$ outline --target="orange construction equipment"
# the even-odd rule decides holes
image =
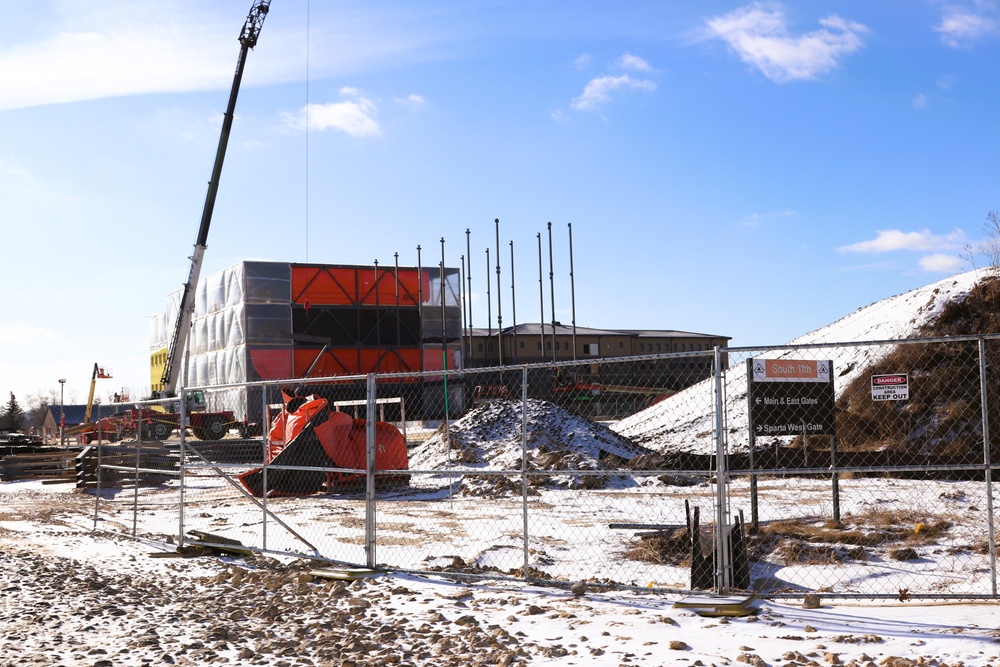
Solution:
[[[345,413],[330,410],[328,400],[317,396],[299,397],[287,388],[282,391],[284,403],[282,411],[272,424],[265,456],[268,464],[282,467],[266,470],[266,493],[269,497],[308,495],[321,492],[342,491],[364,479],[366,473],[287,469],[282,466],[313,468],[342,468],[364,471],[367,467],[367,452],[366,443],[367,421],[353,418]],[[375,425],[376,450],[375,467],[376,472],[408,470],[408,463],[405,441],[400,431],[391,424],[377,421]],[[265,494],[265,469],[259,467],[238,476],[249,492],[259,497]],[[378,475],[378,483],[402,483],[409,478],[405,475]]]

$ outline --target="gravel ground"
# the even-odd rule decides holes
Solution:
[[[173,546],[92,531],[93,500],[84,494],[4,490],[0,504],[0,667],[28,665],[107,667],[154,665],[265,665],[279,667],[405,665],[439,667],[490,665],[688,665],[692,667],[767,666],[928,667],[1000,667],[1000,610],[996,604],[819,605],[816,609],[788,603],[762,602],[756,615],[734,619],[705,617],[672,606],[675,600],[642,591],[603,591],[542,588],[517,582],[472,582],[395,573],[350,581],[315,577],[316,562],[211,555],[180,557]]]

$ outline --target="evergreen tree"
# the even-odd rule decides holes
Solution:
[[[21,431],[25,423],[25,416],[12,391],[9,400],[5,406],[0,417],[0,429],[11,431]]]

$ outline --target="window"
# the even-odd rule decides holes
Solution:
[[[484,344],[481,343],[477,344],[477,350],[478,352],[482,352],[483,350],[483,345]]]
[[[493,343],[491,342],[489,343],[488,344],[488,349],[491,353],[493,350]]]
[[[623,341],[619,341],[619,349],[624,348],[624,343]]]
[[[569,342],[564,342],[563,345],[563,349],[566,351],[570,350],[569,349]]]
[[[697,347],[698,351],[702,351],[702,344],[699,343]]]
[[[672,349],[673,352],[676,352],[677,350],[677,345],[678,344],[674,343]]]
[[[661,345],[662,344],[658,343],[656,345],[656,350],[657,352],[661,351]]]
[[[685,343],[681,343],[680,348],[680,349],[682,352],[686,351],[685,349],[686,345]]]
[[[551,350],[552,346],[551,342],[546,342],[546,346],[545,344],[546,350]]]
[[[639,348],[640,352],[644,351],[644,344],[640,343]]]
[[[537,342],[536,344],[536,348],[539,352],[540,351],[542,350],[542,346],[541,342]]]
[[[524,341],[519,341],[519,347],[520,349],[524,349],[525,347]]]

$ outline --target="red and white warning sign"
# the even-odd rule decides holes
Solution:
[[[890,374],[888,375],[875,375],[871,376],[871,382],[872,398],[877,401],[894,400],[907,400],[909,397],[908,376],[905,374]]]

